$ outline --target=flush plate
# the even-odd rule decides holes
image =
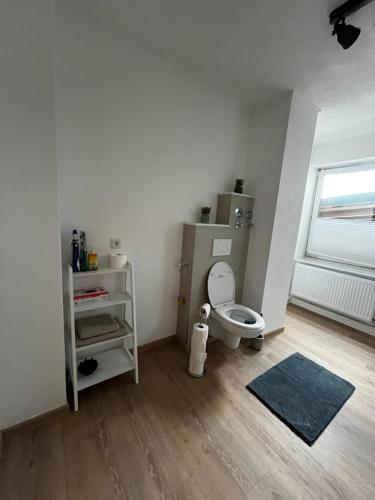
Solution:
[[[226,256],[231,255],[231,253],[232,239],[214,239],[213,242],[212,252],[212,256]]]

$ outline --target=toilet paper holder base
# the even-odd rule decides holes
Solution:
[[[196,375],[190,372],[188,367],[186,370],[187,372],[190,377],[198,379],[205,377],[207,373],[207,371],[206,367],[205,367],[202,373],[203,374],[197,375]]]

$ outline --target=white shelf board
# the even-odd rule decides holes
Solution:
[[[222,193],[217,193],[220,195],[234,195],[239,197],[252,198],[257,198],[253,195],[249,195],[242,193],[228,192],[224,192]]]
[[[93,310],[110,307],[117,305],[123,304],[131,301],[131,296],[127,293],[122,294],[118,293],[116,294],[110,294],[109,300],[104,300],[90,304],[82,305],[78,306],[74,306],[74,311],[75,313]]]
[[[94,276],[109,274],[119,273],[123,273],[130,269],[130,267],[128,263],[123,269],[102,268],[94,271],[79,272],[73,273],[73,278],[91,277]]]
[[[121,347],[119,347],[101,353],[95,354],[95,358],[98,362],[98,368],[90,375],[86,376],[82,375],[78,372],[77,375],[78,391],[80,391],[123,373],[133,370],[135,367],[132,357],[128,351]],[[77,360],[77,366],[84,359],[84,357]]]
[[[209,223],[191,222],[185,222],[183,223],[184,225],[193,226],[212,227],[232,227],[228,224],[221,224]]]

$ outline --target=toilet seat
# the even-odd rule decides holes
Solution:
[[[235,281],[234,274],[230,266],[227,262],[221,261],[213,265],[209,273],[207,285],[209,298],[212,308],[212,316],[218,320],[228,333],[226,337],[226,344],[232,347],[237,347],[241,337],[246,338],[254,338],[261,334],[265,327],[265,323],[262,317],[256,312],[245,306],[235,303]],[[234,336],[238,340],[233,340]]]
[[[218,316],[232,325],[245,330],[241,336],[246,336],[246,331],[252,332],[256,330],[264,329],[265,325],[263,318],[259,314],[245,306],[233,303],[229,303],[218,307],[215,310]],[[244,321],[252,321],[248,324]]]
[[[213,309],[215,309],[219,306],[225,304],[234,303],[235,295],[235,281],[233,271],[227,262],[221,261],[213,265],[210,270],[207,284],[209,300]]]

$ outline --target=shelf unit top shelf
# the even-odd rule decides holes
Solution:
[[[119,347],[96,354],[95,353],[95,358],[98,362],[98,367],[92,374],[87,376],[77,373],[77,377],[78,391],[85,389],[111,378],[134,369],[135,367],[134,360],[126,348]],[[85,358],[83,357],[77,360],[77,367],[79,362]]]
[[[95,276],[108,274],[123,273],[129,270],[130,270],[130,266],[128,263],[124,268],[120,269],[104,268],[99,268],[99,269],[95,271],[75,272],[72,273],[74,278],[90,277]]]
[[[74,311],[75,313],[111,307],[114,306],[124,304],[131,301],[131,296],[127,293],[111,293],[108,300],[104,300],[97,302],[89,304],[85,304],[78,306],[74,306]]]

